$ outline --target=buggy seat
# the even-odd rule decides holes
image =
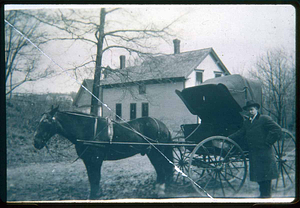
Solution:
[[[220,135],[227,136],[241,128],[243,121],[242,107],[244,106],[248,100],[255,100],[256,102],[261,104],[262,100],[262,93],[261,86],[259,82],[247,79],[239,75],[230,75],[207,80],[201,84],[197,86],[183,89],[182,91],[176,90],[176,94],[180,97],[188,109],[193,115],[197,115],[201,120],[201,126],[194,132],[196,136],[191,136],[187,139],[199,142],[209,136]],[[198,124],[190,124],[182,126],[185,136],[187,136],[196,128]]]

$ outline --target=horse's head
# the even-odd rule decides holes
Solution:
[[[38,149],[42,149],[45,145],[49,139],[57,133],[57,122],[55,116],[56,112],[58,111],[58,107],[54,108],[52,107],[50,112],[46,113],[44,113],[40,121],[37,129],[34,135],[34,147]]]

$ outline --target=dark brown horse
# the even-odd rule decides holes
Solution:
[[[59,112],[58,107],[44,114],[35,133],[34,144],[35,148],[42,149],[50,138],[56,134],[60,134],[74,144],[78,155],[83,161],[86,167],[90,184],[90,199],[95,199],[100,196],[99,192],[101,173],[101,165],[104,160],[116,160],[130,157],[139,153],[147,155],[155,169],[157,174],[157,182],[158,196],[164,195],[165,184],[167,188],[172,179],[173,167],[170,163],[161,153],[163,153],[171,162],[173,158],[171,146],[156,146],[157,149],[150,145],[124,145],[106,144],[101,147],[96,146],[86,145],[82,142],[78,142],[78,140],[118,142],[128,142],[145,143],[149,144],[148,141],[155,142],[167,143],[171,141],[170,133],[166,126],[159,120],[149,117],[143,117],[125,123],[118,123],[114,122],[110,125],[106,118],[96,117],[86,114],[74,112]]]

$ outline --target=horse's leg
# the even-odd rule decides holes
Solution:
[[[170,176],[171,176],[169,173],[170,168],[170,164],[169,163],[157,150],[153,149],[147,154],[148,157],[155,169],[157,174],[157,179],[156,190],[159,197],[161,197],[165,195],[165,184],[167,175]],[[169,156],[167,155],[166,155],[167,157]]]
[[[92,156],[89,158],[84,158],[83,161],[86,167],[89,181],[90,185],[90,194],[89,199],[97,199],[97,197],[99,197],[98,193],[100,185],[101,173],[101,167],[103,162],[103,158],[101,158],[98,156]]]
[[[163,170],[165,179],[166,187],[167,191],[169,189],[172,182],[173,178],[174,165],[169,162],[169,161],[173,162],[173,150],[171,146],[169,146],[164,148],[164,152],[163,152],[165,155],[169,160],[168,162],[168,160],[164,158],[163,166]]]

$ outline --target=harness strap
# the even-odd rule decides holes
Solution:
[[[158,138],[160,138],[161,132],[160,126],[158,122],[155,118],[149,117],[150,118],[155,121],[156,124],[158,128]],[[158,140],[157,139],[157,141],[158,141]]]
[[[112,120],[108,117],[106,119],[107,121],[108,135],[110,143],[111,145],[113,138],[113,133],[114,135],[113,128],[113,124]]]
[[[98,120],[99,119],[95,118],[94,129],[94,140],[96,138],[97,134],[97,126]]]

